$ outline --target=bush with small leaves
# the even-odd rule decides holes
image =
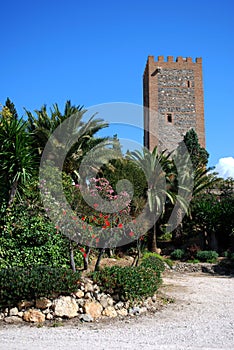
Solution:
[[[140,265],[142,267],[151,269],[155,271],[160,278],[161,271],[162,273],[165,269],[165,266],[163,260],[157,256],[157,255],[153,253],[150,253],[144,256]]]
[[[160,279],[159,274],[150,268],[146,268],[142,266],[134,267],[124,267],[114,266],[112,267],[107,267],[97,272],[92,273],[92,277],[94,282],[98,284],[103,292],[118,295],[120,299],[124,301],[128,300],[132,301],[135,300],[139,300],[148,297],[153,296],[157,290],[161,282],[161,277]]]
[[[19,301],[24,299],[29,300],[33,300],[40,297],[52,297],[54,293],[66,295],[76,291],[77,289],[77,284],[81,276],[80,272],[74,272],[66,268],[52,268],[48,266],[36,266],[28,269],[19,267],[0,269],[0,310],[8,307],[8,308],[16,306]]]
[[[171,258],[175,260],[179,260],[183,258],[185,254],[185,251],[181,249],[178,249],[174,250],[171,254]]]
[[[196,258],[203,262],[212,262],[210,263],[216,262],[219,255],[218,254],[216,251],[211,251],[212,250],[208,251],[198,251],[196,255]]]

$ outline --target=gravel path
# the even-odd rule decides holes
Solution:
[[[163,291],[169,296],[174,298],[175,302],[170,304],[162,310],[153,315],[141,316],[122,321],[116,320],[105,323],[66,325],[62,327],[52,328],[44,327],[40,328],[27,326],[1,326],[0,331],[0,349],[9,350],[47,350],[51,349],[62,350],[78,350],[88,349],[93,350],[116,349],[120,350],[124,349],[135,350],[162,349],[175,350],[219,349],[234,350],[234,277],[216,277],[204,275],[188,274],[183,275],[175,273],[165,277]]]

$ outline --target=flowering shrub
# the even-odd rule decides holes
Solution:
[[[46,212],[55,223],[56,229],[61,231],[71,239],[84,246],[88,245],[97,248],[101,248],[105,246],[116,246],[121,243],[124,239],[133,241],[138,233],[134,229],[134,222],[130,214],[130,198],[127,192],[123,191],[116,195],[113,189],[107,179],[103,178],[91,178],[88,183],[74,185],[74,187],[65,193],[69,200],[69,206],[65,203],[60,201],[59,189],[56,189],[56,185],[53,185],[52,190],[49,191],[46,181],[42,180],[40,184],[40,188],[43,194],[43,200]],[[56,183],[56,177],[53,183]]]

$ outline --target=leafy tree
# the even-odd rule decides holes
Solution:
[[[200,146],[198,139],[198,137],[194,129],[190,129],[185,135],[182,142],[179,144],[179,148],[182,147],[182,144],[185,144],[190,155],[191,161],[195,169],[200,166],[204,167],[205,166],[207,165],[209,156],[208,152],[204,148]]]
[[[7,97],[7,99],[5,103],[5,107],[8,108],[9,111],[11,115],[14,119],[18,119],[18,114],[15,107],[14,103],[8,98],[10,97]]]

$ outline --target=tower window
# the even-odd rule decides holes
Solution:
[[[166,118],[168,123],[172,123],[172,114],[171,113],[167,113]]]
[[[191,81],[188,80],[187,83],[187,87],[190,88],[191,88]]]

